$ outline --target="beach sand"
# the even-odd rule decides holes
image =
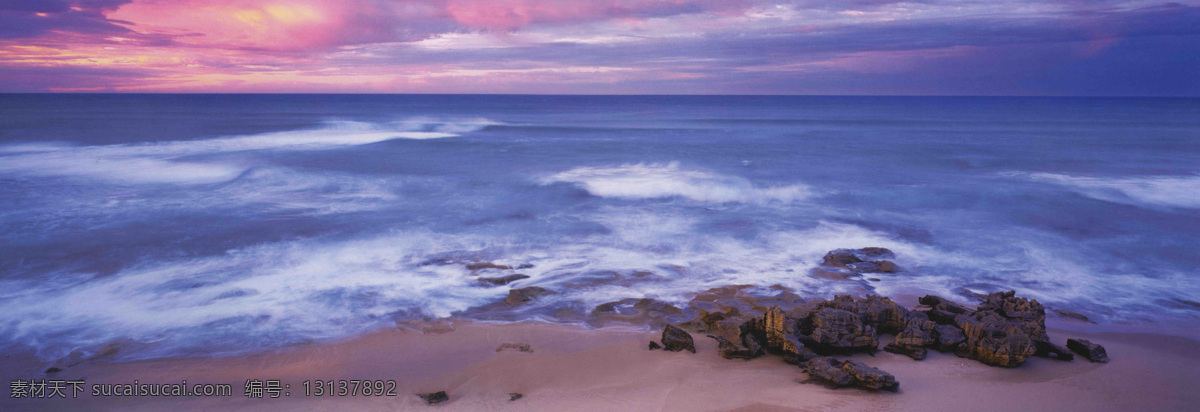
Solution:
[[[386,330],[342,341],[310,344],[253,356],[207,359],[183,358],[122,362],[93,362],[72,367],[46,379],[85,379],[87,383],[176,382],[186,378],[189,383],[230,383],[234,396],[223,398],[153,398],[81,397],[77,399],[2,399],[0,410],[388,410],[721,411],[913,410],[930,411],[992,410],[1057,411],[1193,410],[1200,402],[1200,345],[1189,339],[1161,335],[1124,333],[1091,334],[1052,328],[1049,335],[1059,344],[1069,337],[1081,337],[1105,345],[1112,361],[1107,364],[1093,364],[1079,357],[1070,362],[1035,357],[1016,369],[989,367],[978,362],[932,351],[924,362],[885,352],[850,357],[894,374],[901,384],[899,393],[827,388],[817,384],[801,383],[807,376],[798,368],[770,355],[747,361],[720,359],[714,340],[694,333],[698,354],[647,350],[648,341],[658,339],[658,330],[610,327],[599,329],[537,323],[497,324],[454,322],[452,331]],[[397,381],[394,397],[305,397],[302,380],[389,379]],[[292,394],[275,399],[251,399],[241,395],[245,381],[249,379],[280,379]],[[40,378],[46,365],[12,353],[5,358],[5,379]],[[447,391],[450,401],[429,406],[416,393]],[[503,343],[528,343],[534,351],[496,350]],[[522,399],[509,401],[509,393],[522,393]]]

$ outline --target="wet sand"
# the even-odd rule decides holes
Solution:
[[[979,410],[1189,410],[1200,403],[1200,346],[1193,340],[1162,335],[1123,333],[1090,334],[1051,328],[1050,335],[1057,344],[1078,336],[1105,345],[1113,362],[1096,365],[1078,357],[1072,363],[1035,357],[1016,369],[1003,369],[933,351],[924,362],[885,352],[851,357],[894,374],[901,384],[899,393],[827,388],[816,384],[799,383],[807,377],[799,368],[770,355],[748,361],[719,359],[715,341],[694,333],[698,354],[649,351],[646,343],[659,337],[657,331],[638,328],[593,328],[535,323],[498,324],[454,323],[452,332],[428,333],[416,330],[387,330],[343,341],[305,345],[248,357],[164,359],[115,363],[95,362],[73,367],[46,379],[85,379],[87,384],[147,382],[231,383],[234,395],[226,398],[105,398],[0,400],[0,410],[394,410],[717,411],[900,410],[940,411]],[[395,397],[305,397],[301,382],[307,379],[391,379],[397,382]],[[250,399],[243,396],[243,385],[248,378],[282,380],[292,395],[274,399]],[[4,361],[5,379],[40,378],[46,365],[19,354],[9,354]],[[443,390],[451,400],[431,407],[414,394]],[[495,350],[503,343],[529,343],[534,351]],[[525,397],[510,402],[509,393],[522,393]]]

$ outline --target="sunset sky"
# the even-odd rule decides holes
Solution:
[[[0,0],[0,92],[70,91],[185,92],[717,94],[1167,95],[1200,96],[1200,1],[1179,2],[1112,0],[931,0],[907,2],[884,0],[253,0]]]

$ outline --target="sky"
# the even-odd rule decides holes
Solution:
[[[0,92],[97,92],[667,94],[995,95],[1200,96],[1200,0],[1179,2],[1121,0],[719,0],[0,0]]]

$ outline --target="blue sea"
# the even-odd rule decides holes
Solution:
[[[597,304],[632,297],[651,297],[683,307],[696,292],[727,285],[783,286],[803,296],[936,293],[969,303],[971,294],[1013,289],[1054,309],[1083,313],[1099,326],[1160,324],[1165,333],[1196,334],[1170,325],[1200,317],[1200,99],[1140,98],[637,96],[354,95],[25,95],[0,95],[0,347],[30,347],[47,360],[117,342],[133,342],[123,358],[245,353],[305,342],[344,338],[416,319],[463,316],[481,319],[563,321],[556,313],[585,313]],[[809,273],[832,248],[890,247],[901,271],[833,281]],[[558,292],[517,308],[491,314],[485,307],[506,297],[510,287],[540,286]],[[530,276],[509,286],[485,287],[476,277],[516,273]],[[524,268],[469,270],[463,262],[484,262]]]

